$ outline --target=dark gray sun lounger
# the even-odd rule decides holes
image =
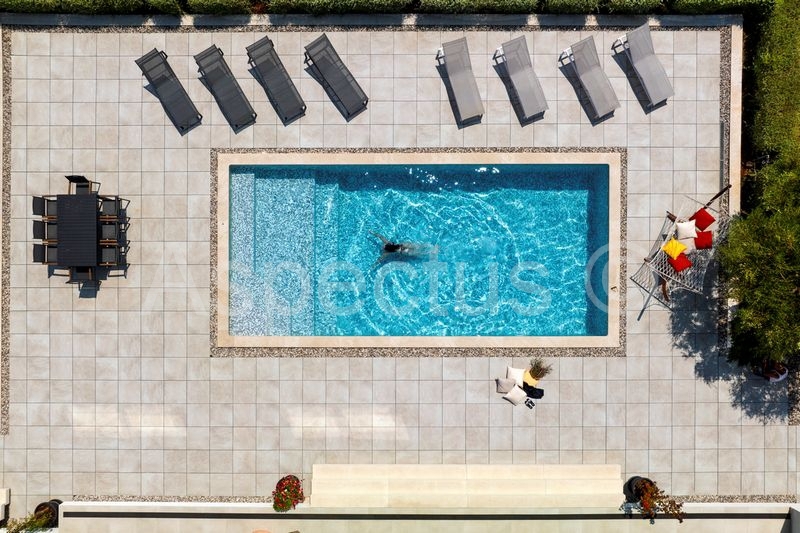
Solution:
[[[154,49],[135,61],[141,70],[164,107],[165,111],[172,122],[182,135],[186,133],[201,122],[202,116],[199,112],[167,61],[167,54]]]
[[[349,119],[367,107],[368,97],[341,59],[324,33],[305,47],[305,63],[314,69],[321,79],[322,84],[331,99],[341,105],[340,110],[345,118]]]
[[[243,92],[223,57],[223,52],[213,44],[202,52],[194,56],[200,72],[209,90],[217,102],[223,114],[236,133],[256,121],[256,114]]]
[[[284,124],[304,114],[306,106],[284,66],[276,52],[273,43],[268,37],[264,37],[246,48],[249,59],[249,63],[252,67],[275,109]]]
[[[540,83],[533,69],[525,37],[521,36],[504,43],[498,50],[498,53],[504,60],[511,84],[516,92],[523,115],[525,119],[541,114],[549,108]]]
[[[450,84],[460,120],[463,122],[482,117],[484,110],[477,84],[472,69],[466,37],[444,43],[436,56],[437,60],[442,59]]]
[[[614,112],[620,105],[608,78],[602,69],[593,37],[591,36],[574,44],[564,52],[564,56],[571,60],[581,85],[585,90],[595,114],[595,118],[601,118]]]
[[[650,106],[658,104],[673,96],[674,92],[663,66],[656,56],[651,38],[649,25],[645,23],[617,40],[623,47],[641,83],[648,98]]]

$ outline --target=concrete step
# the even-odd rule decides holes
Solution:
[[[314,464],[312,470],[313,479],[325,478],[342,480],[386,478],[400,479],[531,479],[621,479],[621,467],[617,465],[444,465],[383,464],[367,465],[326,464]]]
[[[337,493],[312,494],[309,503],[314,508],[523,508],[618,508],[624,499],[622,494],[543,494],[493,494],[489,493],[479,494],[450,493],[432,494],[416,492],[412,493],[357,493],[341,492]]]
[[[616,508],[623,501],[621,471],[619,465],[362,465],[313,465],[310,501],[313,507],[341,507],[436,508],[493,508],[516,507]]]
[[[475,494],[576,494],[621,493],[622,483],[619,479],[607,480],[567,480],[563,479],[531,480],[498,479],[484,480],[428,479],[421,480],[409,479],[362,479],[352,480],[313,479],[311,491],[315,494],[344,492],[350,494],[366,494],[382,491],[393,493],[406,493],[423,492],[427,494],[445,494],[452,493]]]

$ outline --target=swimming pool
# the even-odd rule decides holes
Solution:
[[[320,162],[274,160],[268,165],[228,164],[228,221],[227,266],[227,336],[242,339],[295,339],[290,345],[305,345],[303,339],[340,339],[350,346],[353,339],[417,339],[403,345],[439,344],[444,339],[520,340],[562,338],[606,338],[611,334],[609,317],[617,308],[610,282],[609,243],[615,228],[609,222],[611,191],[608,162],[594,158],[574,164],[532,164],[518,154],[503,158],[492,152],[480,164],[449,154],[416,162],[412,154],[398,153],[371,158],[370,164],[345,162],[344,154]]]

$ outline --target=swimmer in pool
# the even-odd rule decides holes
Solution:
[[[371,230],[370,233],[379,239],[382,243],[381,256],[376,260],[375,264],[394,258],[415,258],[437,252],[439,247],[434,247],[406,242],[397,243],[390,240],[384,236]]]

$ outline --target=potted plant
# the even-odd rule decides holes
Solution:
[[[530,359],[530,368],[526,371],[534,381],[533,385],[535,386],[542,379],[551,373],[552,369],[552,365],[548,364],[540,357],[535,357]]]
[[[286,512],[294,508],[305,499],[301,481],[297,476],[291,475],[286,475],[277,482],[276,487],[272,494],[273,509],[277,512]]]
[[[33,513],[24,518],[18,519],[10,519],[7,524],[7,533],[14,533],[33,532],[56,527],[58,526],[59,511],[59,507],[61,500],[54,499],[47,502],[43,502],[37,505]]]
[[[639,511],[643,518],[648,518],[652,524],[658,513],[662,512],[675,518],[682,524],[684,516],[681,502],[676,501],[659,488],[655,482],[647,478],[639,476],[632,476],[623,487],[623,491],[626,497],[626,511],[631,512],[635,509]]]

